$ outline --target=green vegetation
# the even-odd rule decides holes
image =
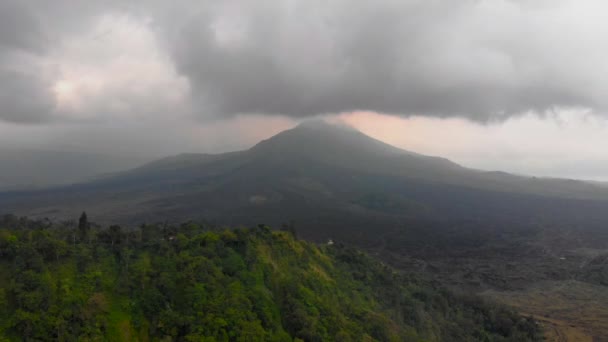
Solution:
[[[6,215],[0,222],[0,340],[62,340],[160,341],[167,340],[196,341],[532,341],[541,340],[540,330],[531,318],[524,318],[502,307],[486,303],[477,297],[460,297],[416,277],[402,275],[354,249],[339,244],[320,246],[298,240],[289,231],[272,231],[263,225],[252,229],[218,230],[191,223],[175,226],[143,225],[137,229],[127,230],[115,225],[106,229],[92,225],[84,214],[78,223],[53,224],[47,221],[32,221]]]

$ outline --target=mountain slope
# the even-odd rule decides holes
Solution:
[[[325,242],[328,238],[358,246],[401,269],[419,271],[443,284],[468,292],[481,292],[485,290],[534,292],[526,289],[540,287],[547,281],[560,283],[595,272],[596,268],[579,268],[589,263],[589,255],[608,252],[608,214],[607,188],[576,181],[528,178],[497,172],[484,172],[467,169],[440,158],[427,157],[397,149],[349,129],[319,124],[307,124],[282,133],[248,150],[218,155],[184,155],[167,158],[135,169],[91,182],[41,191],[0,193],[0,211],[51,219],[56,222],[77,217],[84,210],[97,221],[104,223],[122,223],[133,229],[143,222],[176,222],[189,219],[200,220],[216,226],[253,226],[262,223],[277,227],[295,227],[300,237]],[[577,308],[591,297],[570,297],[568,317],[581,315]],[[580,326],[596,337],[606,336],[604,327],[589,324]],[[542,304],[527,312],[552,315]]]
[[[265,164],[276,168],[280,171],[298,172],[305,175],[310,167],[325,167],[347,172],[363,173],[381,176],[388,176],[485,190],[540,195],[565,198],[608,200],[608,189],[591,183],[574,180],[518,176],[502,172],[488,172],[464,168],[444,158],[426,156],[403,150],[379,141],[349,127],[334,125],[320,121],[304,122],[293,129],[285,131],[259,143],[249,150],[216,155],[202,154],[189,154],[166,158],[146,165],[115,178],[119,180],[125,176],[135,178],[151,173],[161,173],[165,180],[172,178],[176,180],[181,177],[181,181],[196,180],[215,170],[222,172],[230,172],[241,166]],[[175,174],[171,172],[184,172]]]
[[[8,217],[0,222],[0,336],[13,340],[46,340],[50,339],[131,341],[136,340],[165,341],[469,341],[541,341],[540,331],[534,321],[519,316],[503,307],[487,304],[474,297],[458,297],[425,281],[401,275],[356,250],[338,245],[318,246],[294,239],[288,232],[271,232],[269,228],[209,231],[193,223],[177,226],[143,226],[138,231],[125,232],[118,227],[89,229],[81,223],[77,239],[73,237],[73,227],[20,220]]]
[[[184,155],[163,159],[132,170],[92,182],[42,191],[0,193],[0,207],[5,211],[41,217],[70,218],[85,210],[99,221],[135,223],[191,218],[232,225],[266,223],[276,226],[294,220],[310,238],[342,237],[353,238],[353,230],[360,234],[370,234],[372,225],[378,231],[399,226],[411,219],[455,220],[464,219],[535,222],[541,217],[561,222],[576,219],[599,224],[608,220],[604,214],[608,206],[608,189],[578,181],[529,178],[494,172],[484,172],[468,169],[444,159],[419,155],[390,146],[352,129],[313,121],[281,133],[245,151],[214,155]]]

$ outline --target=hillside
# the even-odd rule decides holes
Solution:
[[[558,222],[584,217],[599,217],[604,220],[603,214],[608,207],[608,188],[573,180],[543,179],[467,169],[445,159],[425,156],[395,148],[349,128],[313,121],[281,133],[247,150],[216,155],[190,154],[166,158],[129,171],[116,174],[95,181],[44,190],[0,193],[0,206],[4,211],[23,215],[61,219],[77,216],[84,209],[103,222],[133,223],[190,219],[203,219],[230,225],[254,225],[262,222],[276,226],[293,220],[306,229],[306,237],[322,240],[342,234],[339,230],[346,225],[356,230],[363,226],[394,227],[395,223],[410,219],[456,219],[471,218],[499,220],[509,217],[524,221],[536,220],[538,215],[554,218]]]
[[[287,231],[270,231],[268,227],[231,230],[210,230],[194,223],[162,227],[145,225],[134,231],[126,231],[117,226],[98,228],[81,219],[78,226],[53,225],[45,221],[35,222],[6,215],[0,223],[0,336],[12,340],[31,339],[106,340],[264,341],[540,341],[540,333],[534,321],[519,316],[499,306],[487,304],[475,297],[458,297],[430,283],[398,273],[358,251],[340,244],[319,246],[296,239]]]

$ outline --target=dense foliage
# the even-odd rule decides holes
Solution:
[[[319,246],[296,239],[291,231],[272,231],[263,225],[252,229],[218,230],[191,223],[179,226],[143,225],[137,229],[126,230],[118,226],[103,228],[91,225],[84,214],[78,223],[53,224],[47,221],[33,221],[7,216],[0,220],[0,340],[113,340],[255,341],[533,341],[541,339],[538,327],[532,319],[520,317],[505,308],[485,303],[475,297],[459,297],[419,279],[403,276],[354,249],[337,244]]]

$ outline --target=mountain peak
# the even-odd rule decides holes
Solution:
[[[323,120],[312,120],[303,122],[297,126],[289,130],[284,131],[255,145],[251,150],[258,151],[273,151],[274,153],[297,154],[332,154],[336,155],[370,153],[381,155],[398,153],[413,154],[385,143],[366,135],[360,131],[347,125],[330,123]]]
[[[296,130],[330,130],[334,131],[339,130],[344,130],[352,132],[357,132],[361,133],[360,131],[351,126],[341,123],[336,122],[332,123],[322,119],[314,119],[308,120],[302,122],[293,129]]]

